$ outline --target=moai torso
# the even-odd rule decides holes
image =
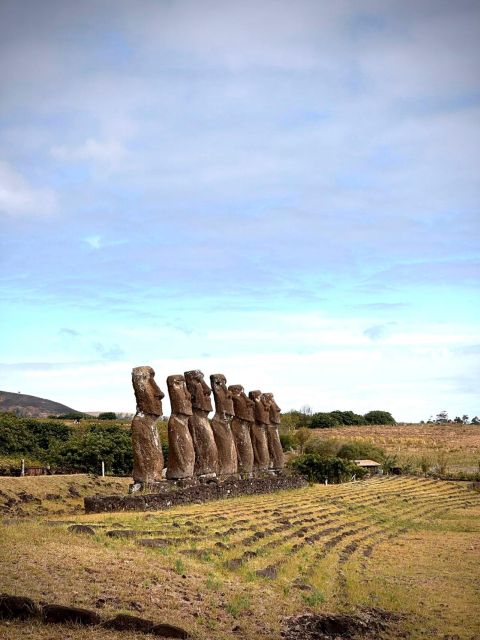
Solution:
[[[237,455],[235,444],[231,428],[231,424],[234,412],[231,392],[227,389],[225,376],[221,374],[212,374],[210,380],[215,402],[215,413],[211,424],[217,448],[218,456],[218,476],[225,476],[236,474],[238,470]]]
[[[245,394],[243,386],[239,385],[231,385],[228,388],[232,395],[234,415],[231,425],[232,432],[236,446],[238,461],[238,471],[241,473],[251,474],[253,470],[254,459],[254,455],[250,432],[251,427],[255,420],[254,415],[254,402]]]
[[[267,435],[267,425],[269,425],[269,402],[259,390],[249,392],[249,398],[254,401],[254,410],[255,420],[251,428],[251,436],[254,454],[254,469],[257,471],[267,471],[269,467],[270,456],[269,455]]]
[[[152,367],[142,366],[132,369],[132,380],[136,401],[136,413],[132,422],[131,429],[133,456],[133,477],[134,483],[148,484],[160,481],[162,477],[162,472],[164,465],[164,460],[157,425],[159,418],[162,414],[162,400],[164,395],[154,380],[155,372]]]
[[[196,476],[212,476],[216,475],[218,464],[218,456],[217,449],[212,428],[208,419],[209,412],[212,411],[211,394],[211,390],[205,382],[202,371],[197,370],[185,372],[185,379],[187,388],[191,396],[193,414],[189,418],[188,422],[195,452],[195,463],[194,472]]]
[[[194,472],[195,456],[192,438],[188,426],[189,417],[193,415],[191,397],[185,383],[185,378],[181,375],[172,375],[167,378],[167,384],[171,407],[171,415],[168,424],[168,439],[169,445],[167,475],[167,479],[175,480],[193,477]]]
[[[273,394],[268,393],[263,395],[265,395],[269,403],[269,412],[270,424],[267,428],[267,437],[270,461],[269,465],[271,469],[278,470],[283,469],[285,464],[283,450],[280,439],[279,431],[279,427],[281,420],[281,410],[275,402]]]

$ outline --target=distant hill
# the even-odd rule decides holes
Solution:
[[[42,418],[70,413],[81,413],[65,405],[46,399],[19,393],[0,391],[0,412],[11,412],[20,417],[40,417]]]

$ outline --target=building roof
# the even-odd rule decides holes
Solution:
[[[356,464],[361,467],[379,467],[382,465],[381,464],[375,461],[367,459],[361,459],[357,460],[354,460],[355,464]]]

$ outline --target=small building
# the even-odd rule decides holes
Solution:
[[[381,464],[375,461],[367,459],[354,460],[356,465],[365,469],[372,475],[377,474],[379,475],[383,473],[382,466]]]

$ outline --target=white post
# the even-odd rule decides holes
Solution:
[[[22,477],[25,476],[25,460],[23,459],[21,459],[21,474],[20,474]]]
[[[102,477],[105,477],[105,464],[103,460],[102,459],[101,466],[101,473]]]
[[[325,478],[325,485],[328,485],[328,478]]]

